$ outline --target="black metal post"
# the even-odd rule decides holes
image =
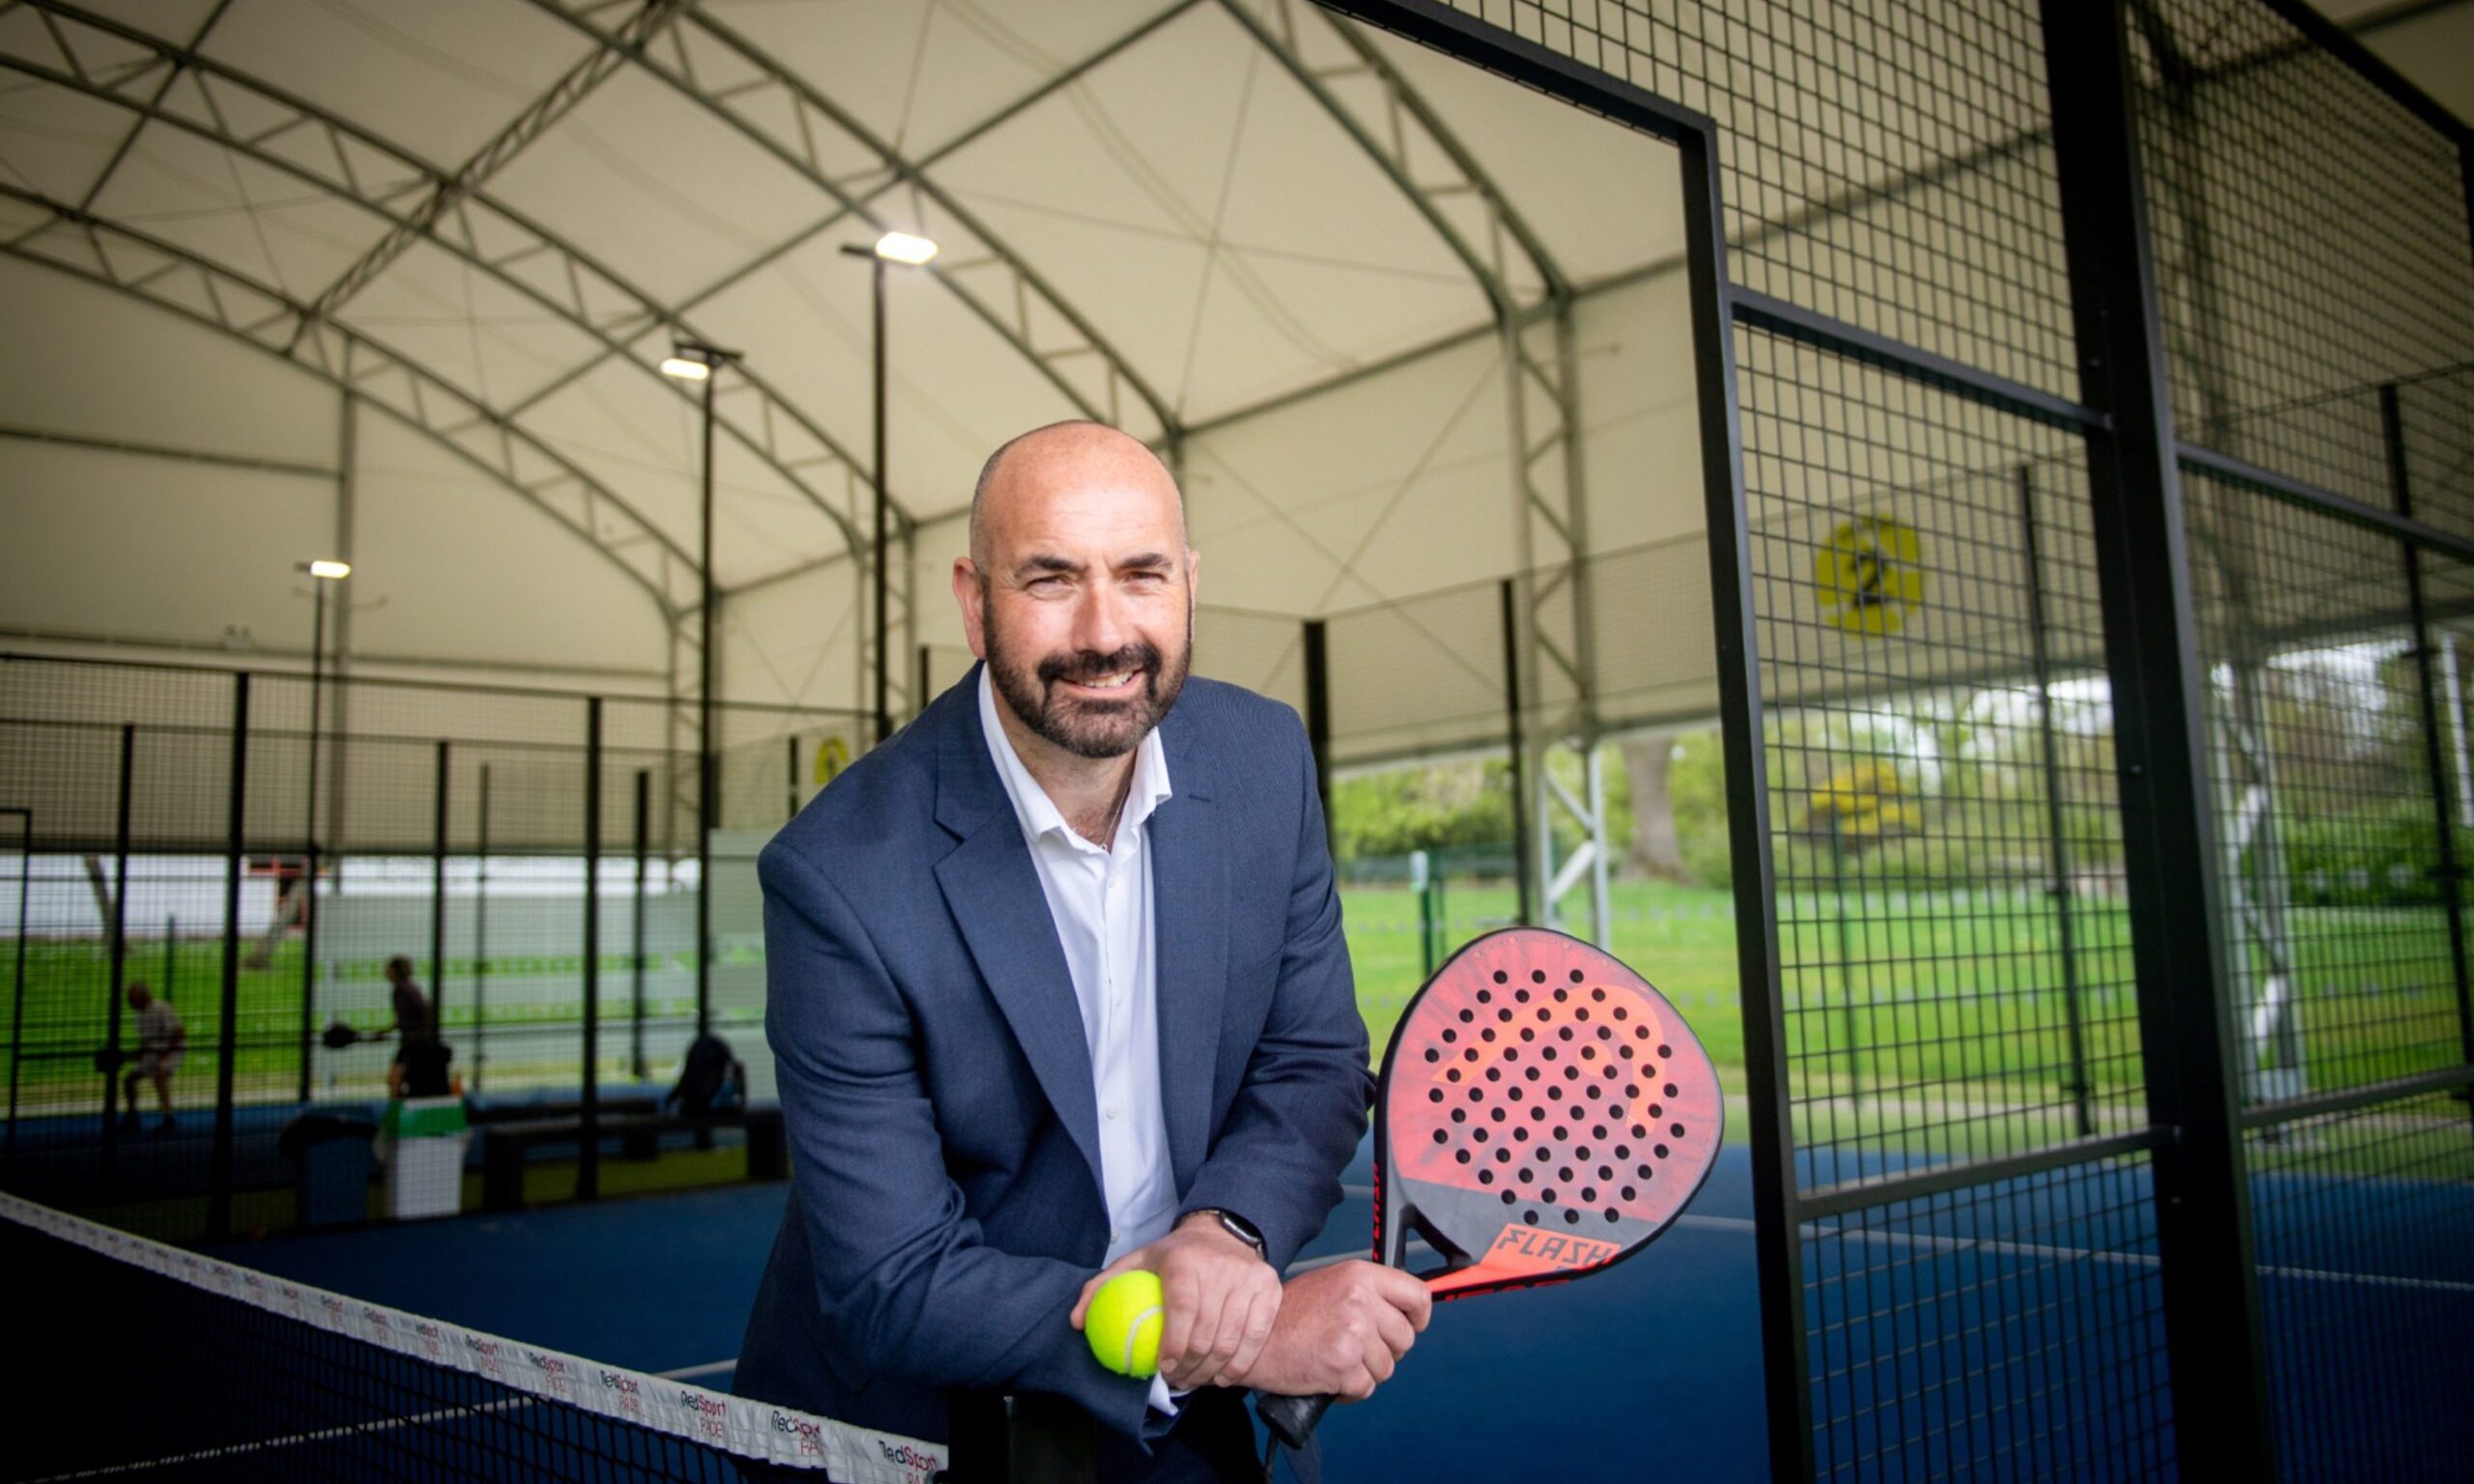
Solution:
[[[873,303],[873,423],[874,517],[873,603],[876,663],[874,680],[876,741],[881,745],[892,733],[889,700],[889,489],[887,466],[887,347],[885,287],[886,262],[881,256],[871,254]]]
[[[932,697],[931,686],[932,665],[932,646],[923,644],[916,647],[916,673],[914,704],[912,710],[914,716],[923,711]]]
[[[1526,788],[1523,718],[1520,698],[1516,578],[1502,579],[1499,587],[1507,722],[1507,743],[1510,759],[1517,921],[1525,925],[1532,922],[1531,857]]]
[[[109,957],[103,1130],[101,1139],[102,1187],[107,1201],[113,1192],[121,1111],[119,1103],[123,1059],[122,1032],[127,949],[127,910],[136,725],[125,722],[121,731],[115,842],[115,867],[111,922],[107,923]],[[129,1113],[136,1112],[133,1094]]]
[[[450,742],[442,738],[435,744],[435,769],[433,792],[433,890],[429,928],[429,961],[433,1033],[444,1041],[446,1033],[446,974],[444,954],[446,891],[446,864],[448,848],[448,798],[450,768]]]
[[[649,770],[639,769],[635,776],[634,800],[634,881],[631,925],[631,1063],[635,1079],[642,1082],[647,1071],[645,1045],[645,1026],[647,972],[647,891],[648,865]]]
[[[2224,910],[2216,821],[2206,775],[2206,671],[2200,656],[2173,426],[2146,221],[2124,1],[2041,0],[2055,146],[2083,398],[2110,420],[2087,435],[2091,516],[2115,726],[2116,767],[2150,1123],[2165,1133],[2152,1157],[2157,1251],[2178,1452],[2229,1479],[2276,1476],[2245,1154],[2238,1122],[2237,1042],[2223,955]]]
[[[1846,907],[1845,861],[1846,847],[1839,815],[1834,810],[1829,815],[1828,846],[1832,870],[1833,906],[1841,1009],[1841,1021],[1851,1099],[1860,1111],[1863,1082],[1858,1058],[1862,1044],[1856,1004],[1855,960]]]
[[[576,1187],[577,1199],[590,1200],[598,1197],[599,1138],[598,1133],[599,908],[598,867],[602,846],[601,789],[603,720],[603,699],[596,696],[588,699],[585,807],[583,963],[583,1028],[581,1111],[582,1133]]]
[[[1304,720],[1316,775],[1318,799],[1323,813],[1328,848],[1336,845],[1337,830],[1332,815],[1332,787],[1330,772],[1331,717],[1327,656],[1327,622],[1322,619],[1308,619],[1303,622],[1303,647],[1305,697]]]
[[[793,733],[786,737],[786,819],[795,818],[799,806],[798,739]]]
[[[316,1036],[315,992],[317,920],[315,887],[320,865],[316,824],[321,739],[327,580],[312,576],[313,607],[313,639],[303,837],[303,870],[301,881],[300,914],[302,927],[302,1011],[299,1033],[299,1070],[298,1100],[305,1104],[312,1097],[312,1050]]]
[[[2017,473],[2024,539],[2024,561],[2033,676],[2037,697],[2041,772],[2046,801],[2050,876],[2044,891],[2056,913],[2057,940],[2066,1018],[2071,1079],[2067,1089],[2073,1099],[2078,1135],[2085,1138],[2093,1134],[2092,1087],[2087,1062],[2075,939],[2076,927],[2056,728],[2053,713],[2049,645],[2041,567],[2041,542],[2032,466],[2022,465]]]
[[[2432,661],[2432,642],[2419,548],[2407,542],[2402,547],[2422,713],[2426,761],[2436,831],[2438,865],[2435,872],[2449,935],[2454,990],[2458,1013],[2461,1062],[2474,1066],[2474,993],[2470,993],[2466,937],[2460,905],[2463,876],[2458,853],[2447,769],[2443,756]],[[2379,387],[2379,404],[2391,483],[2399,514],[2413,517],[2411,483],[2398,386],[2392,383]]]
[[[710,985],[711,836],[716,820],[715,699],[718,587],[713,568],[715,425],[713,396],[721,366],[717,357],[708,360],[708,374],[704,382],[701,540],[702,588],[699,709],[699,779],[697,829],[696,1002],[697,1035],[703,1036],[708,1027]]]
[[[1713,130],[1704,128],[1678,139],[1687,226],[1686,260],[1693,336],[1698,438],[1711,566],[1713,642],[1722,736],[1745,1070],[1755,1249],[1770,1476],[1804,1484],[1816,1471],[1800,1205],[1780,964],[1765,712],[1757,640],[1756,591],[1743,478],[1721,171]]]
[[[485,1064],[486,990],[488,976],[487,938],[487,893],[490,842],[491,796],[491,766],[486,761],[479,766],[476,834],[476,866],[474,918],[474,945],[473,1089],[479,1092]]]
[[[227,830],[223,888],[223,925],[215,1105],[207,1235],[218,1239],[230,1235],[236,1129],[235,1096],[241,949],[240,910],[245,842],[246,728],[251,676],[242,671],[234,676],[234,702],[227,787]]]
[[[30,809],[13,808],[0,811],[20,817],[21,865],[13,984],[7,1126],[5,1131],[5,1151],[0,1153],[0,1179],[14,1180],[20,1080],[29,917],[33,813]]]

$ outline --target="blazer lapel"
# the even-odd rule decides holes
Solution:
[[[962,841],[934,871],[970,953],[1049,1100],[1091,1169],[1096,1189],[1104,1191],[1093,1074],[1079,1003],[1042,887],[1018,821],[991,761],[978,717],[976,671],[964,686],[940,742],[937,820]]]
[[[1203,762],[1195,756],[1194,735],[1173,708],[1162,728],[1173,793],[1148,820],[1154,888],[1158,1021],[1162,1096],[1173,1173],[1180,1194],[1189,1188],[1205,1156],[1227,968],[1229,878],[1220,818]]]

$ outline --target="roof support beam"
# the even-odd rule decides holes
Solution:
[[[343,272],[310,306],[319,319],[326,319],[381,272],[416,242],[434,235],[439,221],[590,95],[602,81],[625,65],[626,55],[674,18],[684,0],[643,0],[638,11],[488,142],[450,177],[436,180],[426,197],[397,221],[394,228]]]
[[[294,332],[308,306],[174,244],[2,183],[0,197],[49,212],[49,217],[0,242],[0,252],[83,277],[239,339],[376,407],[501,483],[590,545],[648,593],[666,616],[676,613],[700,580],[693,558],[624,499],[498,413],[416,364],[333,322],[317,322],[305,337]]]
[[[1177,427],[1169,404],[1099,331],[1036,271],[973,214],[854,117],[739,34],[700,12],[691,12],[682,26],[669,35],[669,57],[647,44],[630,54],[645,70],[725,122],[835,200],[844,213],[878,231],[897,225],[871,205],[882,192],[862,195],[827,167],[819,135],[853,146],[876,157],[880,171],[896,183],[907,185],[969,236],[925,270],[1031,362],[1083,415],[1111,424],[1123,422],[1120,388],[1137,395],[1166,431]],[[691,27],[734,54],[738,63],[729,85],[708,84],[697,75],[679,33]],[[597,39],[609,33],[579,0],[531,0],[537,7]],[[1034,301],[1073,333],[1061,344],[1043,346],[1031,316]],[[1066,372],[1077,361],[1095,361],[1103,370],[1103,385],[1088,388]],[[969,280],[978,269],[994,269],[1004,275],[996,293],[984,293]],[[786,138],[775,123],[785,102],[795,128]]]
[[[19,0],[50,20],[87,29],[154,54],[155,62],[100,75],[89,71],[69,43],[57,41],[67,71],[27,56],[0,54],[0,67],[131,110],[142,118],[200,137],[378,214],[401,231],[410,218],[399,203],[407,184],[419,183],[434,195],[453,185],[450,178],[393,142],[231,67],[61,0]],[[474,185],[417,235],[554,314],[602,346],[605,359],[621,359],[686,403],[698,400],[632,352],[629,343],[661,326],[685,338],[702,338],[677,313],[572,243]],[[740,366],[733,390],[759,402],[754,432],[729,417],[720,424],[750,454],[773,470],[835,526],[847,544],[861,539],[843,510],[810,484],[810,476],[839,464],[852,487],[866,478],[866,466],[757,375]],[[138,95],[132,86],[158,69],[191,75],[204,107],[194,118]],[[216,96],[228,89],[248,97],[248,116],[277,121],[244,131],[229,122]],[[400,176],[364,180],[367,161],[348,145],[382,157]],[[274,143],[303,134],[317,138],[322,149],[276,151]],[[538,402],[535,396],[506,413],[511,418]],[[634,307],[614,315],[607,305],[630,300]],[[910,517],[896,502],[896,517],[906,528]]]
[[[1008,102],[943,144],[909,162],[910,174],[918,177],[990,132],[1040,103],[1207,0],[1177,0],[1129,32],[1057,72],[1027,93]],[[904,186],[905,177],[895,176],[859,194],[855,207],[839,205],[829,214],[677,301],[676,308],[684,315],[851,219],[856,210],[869,207]],[[567,374],[535,396],[543,395],[594,369],[597,359]],[[1191,430],[1173,425],[1165,428],[1160,442],[1171,443]]]
[[[1386,176],[1461,262],[1502,320],[1518,313],[1521,306],[1503,271],[1510,251],[1524,256],[1550,298],[1569,298],[1570,285],[1541,242],[1466,149],[1443,126],[1439,116],[1373,46],[1347,22],[1312,7],[1358,60],[1345,69],[1330,71],[1313,67],[1300,44],[1295,8],[1286,0],[1268,0],[1269,20],[1245,0],[1222,0],[1222,7],[1300,85]],[[1330,85],[1333,76],[1368,75],[1381,86],[1386,117],[1378,124],[1360,118]],[[1485,206],[1488,242],[1475,243],[1441,206],[1444,198],[1472,195]],[[1421,180],[1409,144],[1412,131],[1428,146],[1417,157],[1448,161],[1456,179]]]
[[[147,442],[12,425],[0,425],[0,441],[22,442],[161,460],[328,480],[337,477],[339,471],[328,466]]]

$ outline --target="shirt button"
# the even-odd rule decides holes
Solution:
[[[1109,1105],[1105,1110],[1105,1117],[1112,1122],[1118,1118],[1118,1109],[1113,1105]]]

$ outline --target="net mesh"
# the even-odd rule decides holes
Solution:
[[[79,1295],[88,1320],[65,1338],[69,1353],[29,1373],[41,1415],[75,1423],[16,1428],[0,1473],[23,1480],[121,1476],[191,1479],[753,1480],[788,1476],[889,1484],[922,1484],[944,1464],[944,1445],[867,1430],[414,1315],[200,1256],[0,1195],[0,1250],[22,1282]],[[109,1425],[99,1425],[86,1386],[103,1374],[115,1378]]]

